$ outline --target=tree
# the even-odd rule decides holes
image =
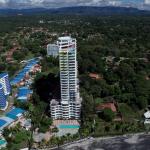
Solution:
[[[25,58],[26,54],[23,52],[17,51],[16,50],[13,54],[14,59],[20,61],[18,60],[23,60]]]
[[[82,99],[83,97],[81,112],[82,110],[81,114],[82,120],[84,120],[89,119],[87,120],[92,119],[93,119],[92,114],[93,116],[94,112],[95,103],[93,99],[93,96],[91,95],[89,95],[84,92],[82,95]]]
[[[148,101],[146,97],[140,96],[137,98],[137,103],[140,109],[145,109],[148,105]]]
[[[56,127],[54,127],[52,130],[52,132],[56,133],[60,130]]]
[[[115,116],[114,112],[110,109],[106,108],[105,110],[104,108],[103,115],[103,119],[108,122],[113,120]]]

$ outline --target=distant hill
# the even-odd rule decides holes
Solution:
[[[150,15],[150,11],[136,9],[136,8],[117,7],[94,7],[86,6],[88,7],[82,6],[78,7],[67,7],[51,9],[42,8],[24,9],[0,9],[0,15],[33,15],[46,13],[47,14],[54,14],[75,15],[117,15],[121,14],[134,15]]]

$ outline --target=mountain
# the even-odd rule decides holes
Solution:
[[[150,15],[150,11],[142,10],[140,10],[136,8],[117,7],[93,7],[87,6],[89,7],[81,6],[79,7],[66,7],[60,8],[48,9],[42,8],[24,9],[0,9],[0,15],[16,15],[20,14],[25,15],[33,15],[46,13],[47,14],[56,14],[73,15],[120,15],[118,14],[137,15],[141,14],[144,15]]]

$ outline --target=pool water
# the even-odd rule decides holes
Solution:
[[[0,140],[0,145],[6,144],[6,141],[4,140]]]
[[[77,129],[81,126],[77,125],[68,125],[62,124],[58,126],[60,129]]]

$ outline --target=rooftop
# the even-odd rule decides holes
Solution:
[[[148,119],[150,119],[150,111],[148,111],[144,113],[144,117]]]
[[[52,99],[51,101],[51,105],[58,105],[59,103],[59,101],[55,99]]]
[[[97,79],[100,79],[100,75],[95,73],[89,73],[89,77],[99,80]]]
[[[20,108],[15,108],[13,109],[5,115],[8,117],[14,119],[16,119],[20,116],[26,111]]]
[[[8,76],[8,73],[1,73],[0,75],[0,79],[1,78],[5,76]]]
[[[116,107],[114,103],[105,103],[98,105],[96,108],[96,110],[103,110],[107,108],[112,110],[113,112],[117,112],[117,111]]]
[[[0,130],[4,130],[3,129],[14,121],[14,119],[7,117],[3,116],[5,117],[0,117]]]
[[[15,108],[13,109],[9,112],[5,115],[7,116],[0,117],[0,130],[2,130],[13,122],[26,111],[20,108]]]
[[[18,100],[26,101],[28,97],[28,95],[33,93],[34,92],[27,87],[23,87],[19,88],[19,89],[17,97]]]
[[[57,39],[62,41],[63,40],[69,40],[73,39],[69,36],[65,36],[64,37],[60,37]]]
[[[22,70],[23,71],[20,71],[16,77],[15,76],[13,80],[11,80],[11,84],[16,84],[20,82],[22,81],[20,80],[23,80],[27,72],[28,73],[29,72],[31,68],[39,62],[39,60],[35,58],[34,59],[28,60],[27,64],[26,65]]]

